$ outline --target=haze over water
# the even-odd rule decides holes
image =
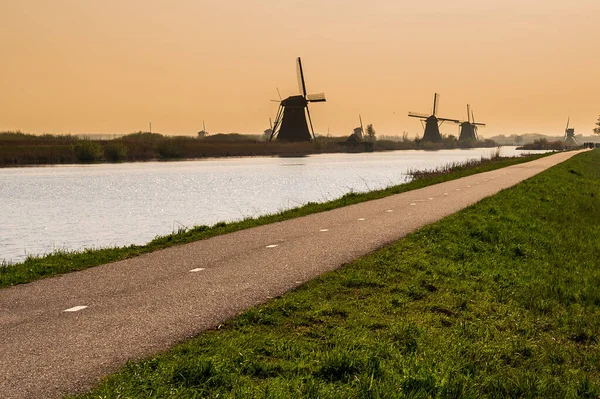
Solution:
[[[12,262],[23,261],[28,254],[46,254],[58,249],[75,250],[146,243],[158,235],[165,235],[182,228],[259,216],[299,206],[308,202],[322,202],[340,197],[346,193],[372,190],[407,182],[409,170],[422,170],[465,160],[491,156],[495,149],[486,149],[426,151],[404,151],[352,154],[324,154],[298,158],[239,158],[160,163],[161,162],[16,168],[0,169],[0,227],[0,258]],[[502,155],[518,154],[513,147],[502,147]]]

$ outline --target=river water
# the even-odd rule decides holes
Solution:
[[[165,235],[182,228],[259,216],[299,206],[308,202],[322,202],[340,197],[350,191],[361,192],[403,183],[411,180],[408,171],[429,169],[452,163],[492,156],[497,149],[468,149],[470,150],[402,151],[350,154],[324,154],[295,158],[266,157],[214,159],[188,161],[34,167],[0,169],[0,259],[10,263],[23,261],[28,255],[40,255],[59,250],[76,250],[146,243],[158,235]],[[501,156],[515,156],[521,154],[515,147],[501,147]]]

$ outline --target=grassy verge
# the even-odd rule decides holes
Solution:
[[[415,180],[409,183],[366,193],[350,193],[336,200],[324,203],[309,203],[301,207],[270,215],[229,223],[218,223],[213,226],[196,226],[190,229],[183,229],[166,236],[160,236],[145,245],[137,245],[100,249],[91,249],[80,251],[58,251],[41,257],[35,256],[28,257],[24,262],[8,265],[0,265],[0,288],[29,282],[39,279],[65,273],[84,269],[115,261],[122,260],[157,250],[232,232],[294,218],[383,197],[470,175],[529,161],[546,155],[534,155],[520,158],[496,158],[462,164],[433,171],[415,173]]]
[[[154,358],[127,364],[119,373],[108,378],[94,392],[80,398],[166,397],[311,398],[467,398],[492,397],[597,398],[600,394],[600,272],[598,257],[600,244],[600,150],[581,155],[411,235],[397,243],[314,280],[265,305],[250,310],[221,326]]]

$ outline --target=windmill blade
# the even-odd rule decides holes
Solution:
[[[312,120],[310,114],[309,108],[310,107],[306,106],[306,110],[308,117],[310,126],[313,139],[314,140],[316,139],[313,127]]]
[[[484,123],[472,123],[473,126],[481,126],[485,127],[487,125]]]
[[[307,95],[306,98],[308,102],[326,102],[325,95],[324,93],[317,93],[319,94],[315,94]]]
[[[436,116],[436,113],[438,110],[439,95],[438,93],[434,93],[434,100],[433,111],[432,115],[435,116]]]
[[[441,118],[437,118],[437,120],[442,122],[446,121],[456,123],[461,123],[461,121],[456,119]]]
[[[472,121],[473,125],[475,122],[474,114],[472,110],[471,111]]]
[[[475,137],[476,140],[479,141],[478,132],[478,126],[474,124],[473,126],[473,130]]]
[[[280,102],[281,100],[282,102],[282,98],[279,90],[277,86],[276,88]]]
[[[468,105],[467,103],[467,110],[468,122],[471,123],[470,107],[469,103]],[[474,124],[474,119],[473,122]]]
[[[361,131],[361,135],[364,137],[365,135],[363,125],[362,119],[360,114],[359,113],[359,118]]]
[[[303,71],[302,66],[301,59],[299,56],[297,59],[297,71],[298,81],[300,92],[305,98],[306,96],[306,89]]]
[[[269,142],[272,141],[275,136],[278,132],[279,125],[280,125],[282,120],[283,114],[283,107],[284,106],[280,105],[275,121],[275,124],[273,125],[271,134],[269,138]]]
[[[273,132],[273,127],[272,120],[270,117],[269,120],[271,132]]]
[[[409,112],[408,115],[410,117],[415,117],[427,119],[430,116],[420,113]]]
[[[567,131],[569,127],[570,117],[569,115],[567,123],[565,130],[565,132]]]

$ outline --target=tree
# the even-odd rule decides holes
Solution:
[[[600,117],[599,115],[598,120],[596,123],[597,127],[593,129],[593,132],[596,134],[600,135]]]
[[[367,139],[374,142],[376,139],[375,135],[376,135],[375,129],[374,129],[372,124],[368,124],[367,127],[366,131]]]

